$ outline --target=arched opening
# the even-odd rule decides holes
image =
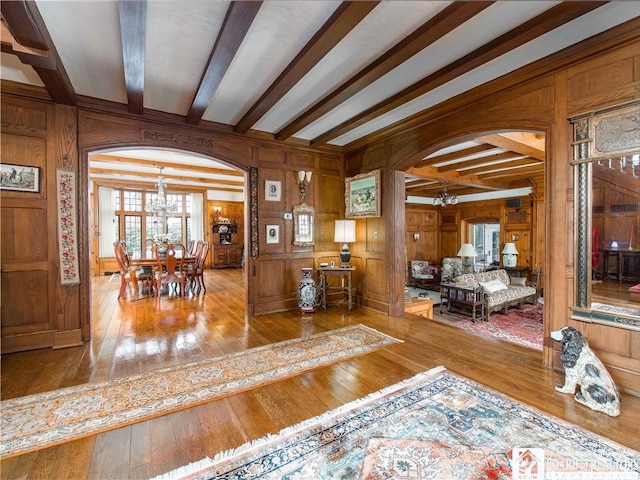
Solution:
[[[510,275],[526,277],[528,282],[542,292],[541,276],[545,261],[545,234],[544,215],[546,135],[538,131],[511,130],[502,129],[468,134],[443,140],[405,158],[401,163],[405,176],[406,253],[408,261],[419,260],[429,263],[438,277],[442,273],[443,259],[457,258],[463,244],[471,244],[475,257],[464,259],[472,266],[468,270],[477,273],[494,269],[506,269]],[[514,267],[505,265],[502,253],[507,245],[514,247],[518,253]],[[430,282],[433,291],[438,289],[439,277],[437,282]],[[438,302],[437,292],[428,294]]]
[[[100,203],[98,190],[104,187],[117,194],[117,208],[111,214],[117,225],[117,239],[127,239],[134,257],[144,245],[144,239],[155,237],[161,227],[171,238],[171,242],[187,244],[194,238],[196,209],[192,199],[201,196],[200,218],[202,239],[210,243],[209,253],[205,265],[205,276],[218,287],[231,279],[233,296],[242,302],[236,312],[242,318],[247,310],[246,271],[240,268],[222,271],[214,269],[215,243],[223,237],[211,227],[218,217],[231,217],[236,227],[232,240],[239,243],[238,252],[246,245],[247,229],[241,227],[246,224],[246,173],[229,162],[213,156],[187,150],[140,145],[115,147],[109,144],[109,148],[92,148],[84,153],[87,167],[85,188],[88,211],[86,234],[80,239],[92,281],[86,283],[90,324],[86,327],[96,342],[103,343],[106,325],[94,325],[94,317],[100,316],[95,304],[108,292],[112,307],[120,313],[114,316],[123,320],[118,330],[126,330],[133,351],[142,348],[172,355],[179,351],[182,363],[198,359],[202,349],[195,340],[194,330],[207,325],[205,309],[212,303],[222,303],[220,298],[212,299],[211,295],[223,296],[224,292],[209,288],[208,292],[188,293],[185,299],[172,298],[168,301],[157,302],[146,292],[141,292],[138,298],[127,297],[116,301],[111,298],[119,286],[119,280],[112,281],[112,259],[100,253],[99,241],[104,231],[99,222]],[[158,211],[147,211],[146,204],[157,196],[160,166],[164,167],[161,173],[165,182],[167,202],[174,202],[179,208],[167,214],[163,222],[159,221]],[[116,363],[119,353],[113,351],[105,357],[111,356]],[[237,266],[243,266],[244,262],[237,261]],[[124,343],[119,337],[120,350]],[[132,355],[130,350],[121,355]]]

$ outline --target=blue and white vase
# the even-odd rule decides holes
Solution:
[[[303,275],[298,287],[298,305],[302,312],[314,312],[316,308],[315,302],[316,294],[316,285],[314,280],[312,277],[313,268],[302,268],[302,273]]]

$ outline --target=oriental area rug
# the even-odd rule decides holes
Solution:
[[[251,349],[238,353],[93,384],[86,384],[0,402],[1,427],[0,444],[0,457],[5,458],[103,432],[187,408],[360,355],[397,343],[401,341],[363,325],[356,325],[313,335],[306,338],[290,340]]]
[[[273,435],[255,441],[230,452],[224,452],[166,474],[156,479],[203,480],[207,479],[317,480],[321,479],[366,480],[426,479],[435,480],[488,480],[599,479],[637,479],[640,472],[640,453],[615,443],[534,409],[447,370],[442,366],[422,374]]]
[[[510,308],[506,315],[501,313],[491,313],[489,322],[478,320],[474,323],[471,318],[457,315],[443,315],[444,319],[454,318],[453,322],[446,323],[475,334],[503,340],[537,350],[542,350],[543,342],[543,304],[525,304],[520,308]]]

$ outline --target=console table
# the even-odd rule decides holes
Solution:
[[[348,302],[348,310],[351,310],[353,306],[352,297],[352,272],[355,271],[355,267],[319,267],[319,282],[322,293],[322,297],[321,304],[322,308],[326,310],[327,306],[327,290],[340,290],[347,294]],[[328,277],[336,277],[339,281],[339,285],[330,281]]]
[[[640,280],[640,250],[613,250],[605,249],[603,252],[604,261],[603,272],[603,276],[602,280],[606,283],[609,272],[609,262],[611,257],[615,258],[616,260],[615,276],[620,284],[624,281],[634,282]]]
[[[459,310],[466,310],[471,309],[472,321],[475,323],[477,313],[479,313],[480,318],[484,318],[484,293],[482,287],[472,288],[474,287],[459,286],[452,284],[440,284],[440,291],[441,302],[440,307],[440,314],[445,304],[447,313],[450,313],[452,308]]]

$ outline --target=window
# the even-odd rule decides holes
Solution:
[[[172,242],[188,245],[190,237],[191,194],[166,193],[167,202],[175,203],[178,207],[178,211],[167,218],[164,226],[162,219],[151,213],[147,214],[143,206],[152,199],[157,198],[157,192],[148,192],[133,190],[115,189],[115,195],[114,204],[116,208],[115,214],[116,234],[117,239],[124,239],[127,243],[128,250],[139,254],[145,247],[145,240],[159,235],[163,233],[167,233]]]
[[[476,263],[485,268],[495,262],[499,264],[500,258],[500,223],[475,223],[470,225],[470,242],[474,247],[478,255],[476,259]]]

